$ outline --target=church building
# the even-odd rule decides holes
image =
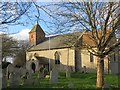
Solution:
[[[55,65],[59,66],[59,70],[62,72],[64,72],[67,70],[71,71],[72,72],[96,72],[97,60],[96,61],[97,57],[95,56],[94,56],[87,51],[87,49],[83,48],[82,49],[83,44],[82,42],[83,40],[87,42],[88,43],[93,44],[91,40],[88,37],[86,33],[87,32],[75,32],[68,34],[61,35],[57,35],[49,37],[46,36],[44,31],[38,23],[32,28],[32,29],[29,33],[29,42],[30,46],[26,52],[26,68],[35,72],[40,70],[41,67],[43,67],[49,70],[51,70]],[[104,69],[106,73],[111,71],[110,63],[110,58],[107,56],[104,61]],[[117,69],[117,67],[113,67],[116,69]],[[114,61],[113,61],[114,63],[116,62]]]

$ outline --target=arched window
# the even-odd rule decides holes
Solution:
[[[92,53],[90,53],[90,62],[94,62],[94,58]]]
[[[55,64],[60,64],[60,54],[57,50],[54,55],[55,55]]]

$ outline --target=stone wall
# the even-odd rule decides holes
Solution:
[[[87,72],[96,72],[97,66],[97,57],[95,56],[93,56],[93,62],[90,62],[90,54],[87,50],[83,49],[82,51],[81,49],[81,58],[82,62],[81,60],[82,65],[81,65],[83,70],[84,70],[84,66],[86,66]],[[108,70],[108,58],[107,57],[103,58],[105,59],[104,62],[104,69],[107,74]]]
[[[74,49],[66,48],[62,49],[56,49],[52,50],[48,51],[50,50],[38,51],[26,52],[26,58],[27,62],[31,63],[29,62],[31,61],[34,54],[37,53],[38,56],[39,54],[39,57],[45,57],[46,59],[50,59],[51,68],[52,67],[53,67],[55,63],[55,56],[54,55],[57,50],[60,54],[60,69],[61,71],[65,71],[67,69],[67,65],[71,67],[69,68],[73,71],[75,71],[75,67],[74,69],[75,64],[75,60],[74,55],[75,57],[74,52],[75,54]],[[31,65],[27,65],[27,67],[29,66]]]
[[[29,33],[29,40],[30,46],[36,45],[36,32],[33,32]]]
[[[76,51],[73,47],[72,49],[70,48],[65,48],[63,49],[55,49],[48,51],[50,50],[38,51],[26,52],[27,55],[26,58],[28,62],[29,63],[31,62],[29,61],[28,60],[32,60],[34,54],[36,53],[40,56],[38,57],[45,57],[47,59],[51,58],[50,59],[50,67],[52,68],[54,66],[55,62],[55,57],[54,55],[56,51],[60,52],[60,71],[66,71],[68,68],[69,65],[69,70],[71,71],[75,71],[76,67],[80,72],[84,71],[85,68],[87,72],[96,72],[97,66],[97,57],[95,56],[93,56],[93,62],[90,62],[90,53],[88,53],[88,51],[84,49],[79,50],[78,52],[78,49],[76,53]],[[112,64],[109,62],[108,57],[103,58],[105,59],[104,62],[104,67],[105,73],[106,73],[110,72],[108,71],[115,73],[117,73],[112,71],[115,71],[115,68],[118,68],[117,66],[118,66],[117,64],[112,62]],[[75,62],[77,61],[77,67],[75,66],[76,64]],[[38,66],[36,67],[39,67],[39,65],[40,64],[36,63]],[[28,67],[31,65],[26,66]],[[112,59],[111,57],[110,60]],[[109,69],[112,68],[111,70]],[[38,62],[37,60],[36,62]],[[78,60],[75,60],[76,59]],[[115,64],[115,67],[114,66]]]

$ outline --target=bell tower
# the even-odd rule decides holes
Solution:
[[[34,46],[38,44],[44,40],[45,38],[45,34],[43,30],[39,24],[38,25],[38,21],[36,25],[34,25],[34,26],[30,32],[29,33],[29,42],[30,46]]]

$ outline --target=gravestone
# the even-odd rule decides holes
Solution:
[[[85,65],[83,68],[85,74],[86,72],[87,74],[87,69]]]
[[[46,77],[46,76],[48,72],[49,71],[45,68],[44,67],[43,72],[44,77]]]
[[[25,75],[27,71],[26,68],[21,67],[19,70],[21,75]]]
[[[24,85],[28,85],[29,86],[34,84],[34,83],[33,79],[29,78],[25,79],[24,80]]]
[[[70,78],[70,71],[66,71],[66,78]]]
[[[68,84],[68,88],[75,88],[74,84],[71,82]]]
[[[109,84],[105,84],[102,88],[102,90],[109,90],[110,89],[110,85]]]
[[[32,73],[27,71],[26,76],[26,78],[24,78],[24,85],[34,85],[34,79],[32,77]]]
[[[50,83],[52,84],[56,84],[58,81],[58,70],[59,72],[57,65],[55,65],[55,66],[52,70],[51,72],[50,70]]]
[[[6,69],[2,69],[2,88],[6,88],[7,86],[7,80],[6,73]]]
[[[10,87],[15,87],[17,85],[15,84],[19,82],[16,82],[16,77],[15,72],[11,72],[13,73],[10,73],[10,80],[9,78],[10,82]]]
[[[9,64],[7,68],[7,72],[11,73],[14,72],[14,66],[11,64]]]
[[[33,85],[37,85],[36,84],[38,85],[39,83],[39,79],[33,79]]]
[[[39,77],[39,79],[43,79],[44,77],[44,71],[43,73],[44,68],[42,66],[39,71],[38,79]]]
[[[11,64],[9,64],[7,68],[7,73],[9,73],[8,76],[9,74],[10,87],[18,87],[19,85],[20,80],[21,80],[20,76],[21,76],[20,68],[15,67]]]
[[[11,74],[10,72],[10,87],[18,87],[19,85],[20,80],[21,80],[20,76],[20,72],[19,68],[14,68],[14,70]]]

